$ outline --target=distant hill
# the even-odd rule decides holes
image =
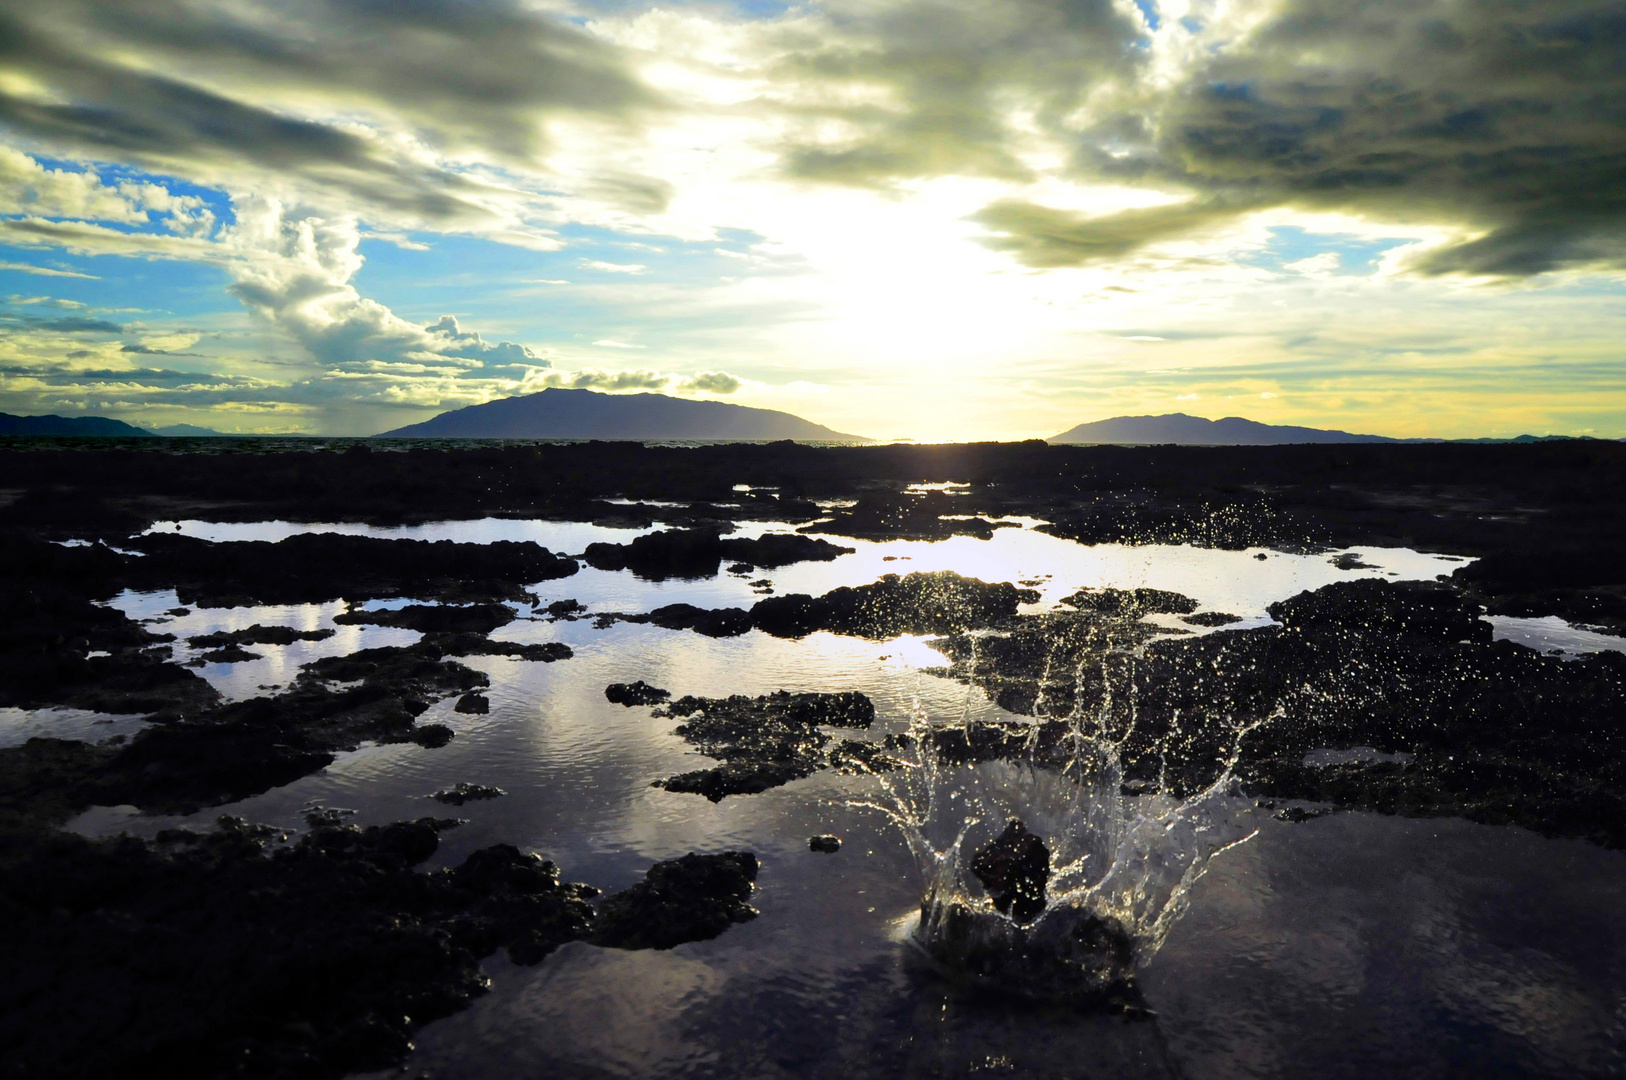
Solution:
[[[65,417],[56,415],[34,416],[22,416],[0,413],[0,436],[67,436],[136,437],[149,436],[149,432],[119,420],[102,417]]]
[[[187,424],[177,424],[147,429],[151,434],[167,437],[230,437],[225,433],[204,427]]]
[[[381,437],[584,439],[647,441],[775,440],[869,442],[873,440],[836,431],[783,412],[710,401],[690,400],[655,394],[610,395],[587,390],[552,388],[530,395],[503,399],[444,413],[424,422],[381,433]]]
[[[1307,443],[1390,443],[1421,440],[1399,440],[1385,437],[1303,427],[1269,425],[1237,417],[1229,417],[1214,421],[1179,413],[1154,416],[1126,416],[1081,424],[1045,441],[1052,443],[1157,445],[1162,444],[1202,445],[1277,445]]]

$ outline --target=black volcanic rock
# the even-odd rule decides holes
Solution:
[[[757,628],[778,637],[800,637],[818,630],[880,639],[903,634],[953,633],[1014,616],[1020,603],[1038,601],[1039,593],[1006,583],[991,584],[946,571],[885,576],[871,585],[839,588],[816,598],[801,593],[767,598],[754,605],[750,613]]]
[[[1268,425],[1238,417],[1228,417],[1217,421],[1177,413],[1154,416],[1127,416],[1080,424],[1047,440],[1054,444],[1196,445],[1221,446],[1308,444],[1391,443],[1402,441],[1386,437],[1304,427]]]
[[[710,401],[680,399],[658,394],[609,395],[583,389],[550,388],[535,394],[503,399],[444,413],[424,422],[382,433],[379,437],[569,439],[660,441],[793,440],[823,442],[870,442],[866,438],[838,432],[787,413]]]
[[[1050,851],[1040,838],[1028,830],[1020,819],[1011,818],[1001,835],[977,851],[971,863],[971,870],[987,891],[997,911],[1010,914],[1017,922],[1030,922],[1042,912],[1046,905],[1047,884],[1051,874]]]
[[[716,530],[664,530],[637,537],[627,544],[595,543],[588,545],[583,557],[589,565],[602,570],[631,570],[640,577],[652,580],[716,576],[724,559],[750,567],[775,568],[803,561],[830,561],[855,550],[808,536],[775,534],[754,539],[738,538],[723,539]]]

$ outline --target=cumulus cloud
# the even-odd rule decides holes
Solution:
[[[462,329],[455,317],[445,316],[435,323],[422,327],[401,318],[386,306],[361,295],[350,281],[364,263],[358,250],[361,232],[354,218],[330,219],[290,213],[276,200],[245,200],[225,240],[238,257],[229,264],[234,279],[229,290],[251,311],[286,332],[326,368],[380,370],[379,364],[409,365],[405,370],[420,372],[436,366],[452,371],[513,367],[548,367],[551,361],[544,355],[516,342],[486,342],[479,333]]]
[[[706,371],[684,380],[680,385],[682,392],[697,392],[723,395],[735,393],[743,385],[740,379],[724,371]]]

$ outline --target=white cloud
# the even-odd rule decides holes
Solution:
[[[649,268],[644,264],[620,264],[596,260],[582,259],[579,264],[584,268],[603,272],[636,275],[646,273]]]

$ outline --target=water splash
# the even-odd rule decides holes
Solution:
[[[1249,825],[1251,806],[1241,799],[1234,773],[1247,736],[1284,713],[1281,706],[1259,720],[1219,719],[1224,736],[1211,781],[1197,790],[1174,791],[1161,770],[1156,780],[1127,777],[1123,751],[1140,724],[1137,681],[1149,628],[1132,620],[1089,621],[1082,639],[1060,618],[1046,646],[1031,723],[990,725],[972,719],[980,662],[981,639],[971,638],[970,660],[955,667],[970,678],[960,717],[931,716],[915,693],[907,735],[897,738],[902,768],[879,775],[877,796],[857,802],[896,823],[921,868],[924,894],[913,942],[943,969],[1000,990],[1033,997],[1091,999],[1134,1008],[1133,972],[1154,958],[1213,858],[1255,836]],[[1042,840],[1049,858],[1049,877],[1040,914],[1000,911],[973,870],[974,855],[1014,820]],[[1181,738],[1178,716],[1163,740]],[[1215,718],[1205,718],[1211,739]]]

